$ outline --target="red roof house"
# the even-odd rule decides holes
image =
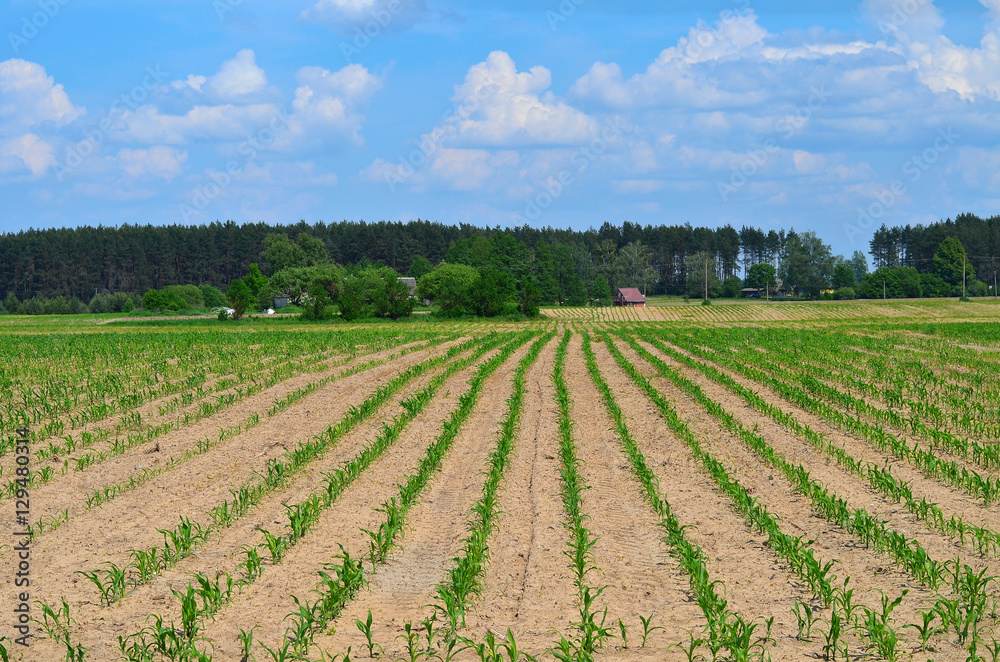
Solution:
[[[640,307],[645,307],[647,301],[638,288],[618,288],[613,298],[613,305],[617,306]]]

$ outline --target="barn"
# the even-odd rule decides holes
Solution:
[[[617,306],[638,307],[643,308],[646,304],[646,299],[639,289],[635,288],[618,288],[613,298],[613,305]]]

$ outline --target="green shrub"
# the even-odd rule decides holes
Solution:
[[[343,290],[338,299],[338,305],[342,319],[346,321],[352,321],[361,317],[364,312],[364,291],[361,281],[355,277],[347,277],[344,282]]]
[[[204,284],[199,286],[203,301],[204,307],[211,309],[226,306],[227,302],[225,295],[219,289],[207,284]]]
[[[183,303],[180,309],[195,310],[203,308],[205,305],[201,290],[197,286],[191,285],[173,285],[163,288],[163,292],[173,301],[179,300]]]

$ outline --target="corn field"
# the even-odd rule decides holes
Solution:
[[[14,585],[22,564],[12,536],[0,548],[7,605],[0,659],[48,662],[475,660],[498,662],[620,660],[998,660],[1000,649],[1000,333],[985,304],[963,309],[966,321],[942,321],[943,306],[897,306],[870,315],[868,303],[817,308],[768,305],[558,310],[535,322],[491,324],[473,322],[360,325],[143,328],[139,323],[107,328],[0,332],[0,506],[30,542],[30,585]],[[30,638],[13,628],[22,591],[29,591]]]

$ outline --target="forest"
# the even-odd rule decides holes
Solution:
[[[195,285],[224,291],[255,264],[271,276],[289,267],[329,262],[358,270],[385,265],[401,275],[421,276],[443,262],[497,270],[511,275],[519,292],[529,278],[541,292],[541,302],[577,305],[604,298],[606,287],[636,286],[651,294],[736,296],[742,286],[780,285],[791,295],[818,296],[832,288],[864,298],[956,295],[964,273],[976,297],[993,285],[1000,253],[1000,216],[983,219],[968,213],[935,224],[877,229],[869,246],[875,273],[868,273],[868,258],[858,250],[850,257],[833,256],[828,245],[813,233],[745,227],[643,226],[628,222],[585,230],[521,227],[505,229],[429,222],[349,222],[284,225],[223,223],[195,226],[126,225],[33,230],[0,235],[0,293],[5,293],[8,310],[18,302],[55,297],[87,302],[99,297],[130,295],[138,306],[147,292],[173,286]],[[944,241],[951,238],[960,243],[949,255],[950,267],[934,260]],[[956,260],[966,271],[954,275]],[[276,237],[284,242],[278,247],[269,247]]]

